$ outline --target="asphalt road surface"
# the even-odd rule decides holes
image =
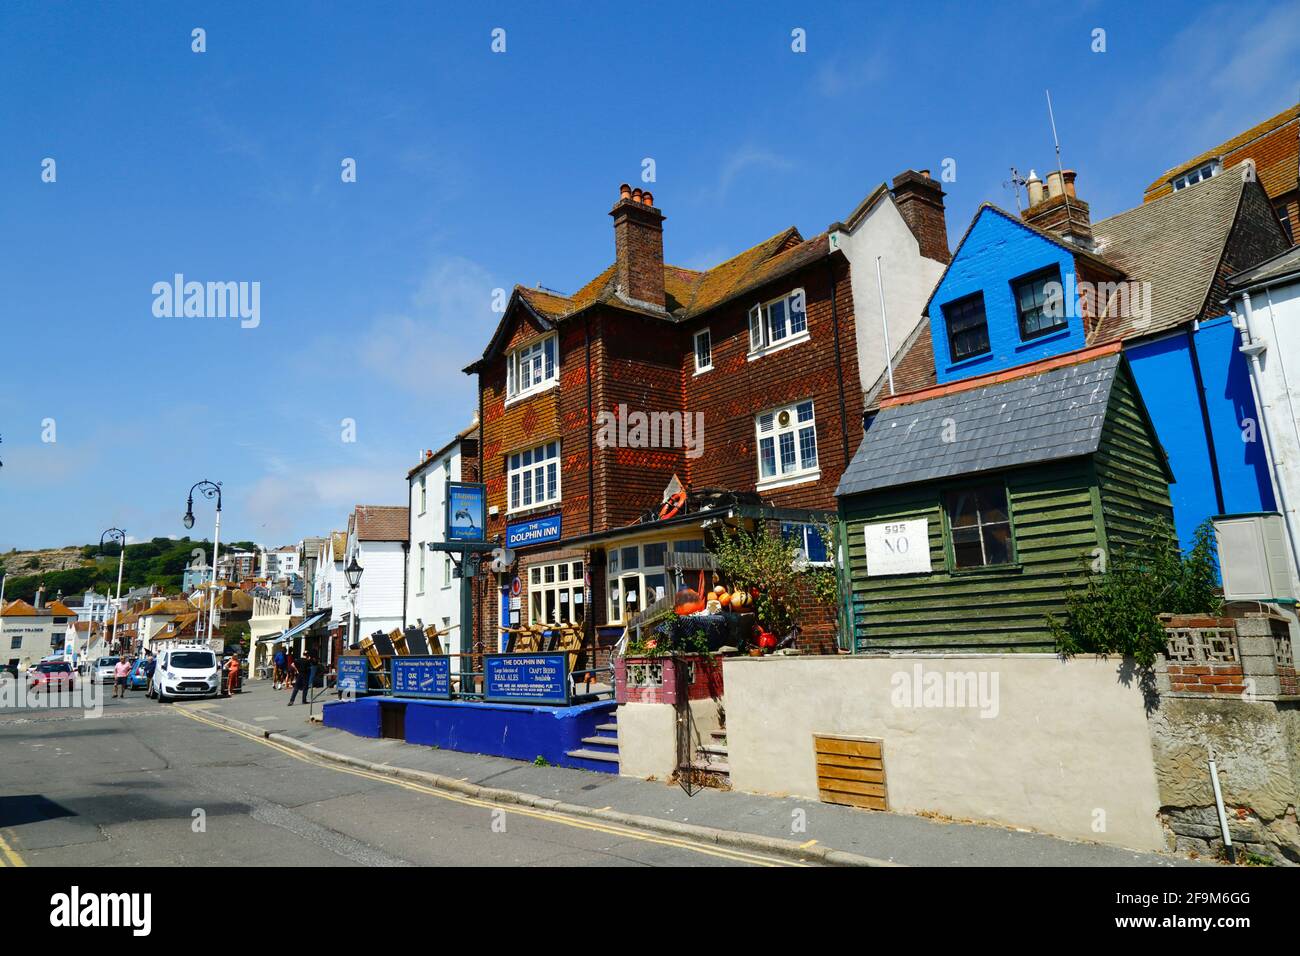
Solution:
[[[277,744],[206,720],[200,701],[159,705],[137,692],[124,700],[105,700],[103,717],[87,719],[80,710],[0,710],[0,865],[135,866],[250,866],[273,865],[336,866],[674,866],[789,865],[788,861],[537,810],[510,808],[307,758]]]

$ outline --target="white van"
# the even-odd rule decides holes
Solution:
[[[158,656],[152,682],[152,693],[160,702],[178,698],[219,696],[221,683],[219,659],[207,644],[184,644],[162,650]]]

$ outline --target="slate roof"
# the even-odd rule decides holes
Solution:
[[[949,385],[886,401],[873,419],[835,493],[839,497],[924,482],[1089,455],[1098,449],[1112,386],[1121,361],[1118,344],[1079,352],[1013,370]],[[955,427],[955,441],[943,441],[945,424],[950,419]]]
[[[1170,329],[1199,317],[1216,275],[1246,187],[1239,165],[1207,180],[1093,224],[1099,254],[1122,269],[1130,280],[1151,283],[1151,316],[1139,327],[1132,316],[1104,318],[1093,335],[1096,341],[1152,334]]]
[[[1235,274],[1227,282],[1228,287],[1233,290],[1275,284],[1280,280],[1293,278],[1300,274],[1300,246],[1294,246],[1251,268]]]

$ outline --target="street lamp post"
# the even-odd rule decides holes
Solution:
[[[349,585],[349,602],[353,620],[354,630],[359,628],[359,616],[356,605],[356,594],[364,568],[357,562],[355,552],[344,570],[345,577]],[[349,647],[355,641],[349,640]]]
[[[115,642],[120,642],[120,635],[118,631],[118,617],[120,605],[126,543],[126,533],[121,529],[115,527],[102,532],[100,544],[100,549],[102,553],[105,540],[110,538],[118,541],[120,545],[119,560],[119,569],[117,579],[116,598],[114,604],[113,636]]]
[[[222,508],[221,483],[203,480],[194,484],[190,490],[187,500],[187,509],[182,521],[187,530],[194,527],[193,503],[193,494],[196,489],[207,498],[216,500],[216,512],[211,587],[209,595],[209,609],[206,634],[208,641],[212,639],[213,620],[215,612],[215,598],[221,512]]]

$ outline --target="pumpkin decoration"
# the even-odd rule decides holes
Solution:
[[[731,595],[730,600],[731,607],[733,611],[740,612],[750,605],[752,599],[748,593],[739,590]]]

